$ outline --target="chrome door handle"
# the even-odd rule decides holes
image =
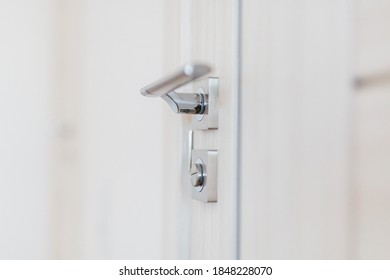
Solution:
[[[157,81],[141,89],[141,94],[148,97],[160,97],[165,100],[175,113],[192,114],[204,114],[207,110],[208,103],[206,94],[200,93],[181,93],[174,91],[178,88],[205,75],[212,70],[209,66],[202,64],[186,64],[181,70],[175,73]]]
[[[175,73],[146,86],[141,89],[141,94],[147,97],[160,97],[165,100],[175,113],[192,114],[192,129],[197,130],[218,129],[218,110],[219,88],[219,79],[216,77],[210,77],[198,80],[194,84],[195,92],[189,93],[181,93],[174,91],[178,88],[192,81],[197,80],[211,71],[209,66],[202,64],[186,64],[182,69]],[[217,201],[217,176],[218,152],[215,150],[194,150],[193,139],[193,131],[191,130],[189,134],[188,153],[188,166],[191,177],[191,182],[193,186],[192,197],[205,203]]]

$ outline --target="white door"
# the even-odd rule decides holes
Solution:
[[[367,112],[374,110],[363,106],[375,106],[375,100],[362,106],[365,97],[356,97],[355,77],[357,63],[364,70],[362,53],[371,53],[369,46],[356,42],[356,37],[377,33],[366,31],[367,22],[375,22],[374,15],[386,10],[382,5],[349,0],[333,1],[273,1],[261,0],[203,1],[167,0],[168,7],[176,7],[167,10],[167,58],[166,69],[173,69],[187,61],[202,61],[214,67],[211,76],[218,77],[220,82],[219,125],[217,130],[195,131],[194,149],[218,149],[218,202],[204,203],[191,199],[191,187],[186,163],[188,155],[188,132],[191,128],[191,119],[166,112],[168,138],[176,137],[166,155],[175,162],[165,169],[169,186],[164,194],[166,219],[165,223],[166,257],[198,258],[299,259],[329,259],[386,257],[386,251],[379,244],[390,244],[384,234],[389,227],[383,222],[390,211],[385,205],[387,195],[385,164],[374,160],[382,172],[379,177],[384,180],[372,181],[376,168],[369,167],[376,153],[365,154],[371,145],[365,136],[372,134],[371,140],[381,138],[367,130],[371,125],[357,122],[363,119],[368,121]],[[385,121],[376,119],[377,131],[387,131]],[[387,151],[383,142],[379,140],[382,153]],[[181,169],[181,181],[173,180]],[[379,208],[374,207],[375,201],[379,201]],[[173,135],[177,128],[181,135]],[[369,178],[376,188],[370,187]],[[376,232],[369,232],[372,225]]]
[[[306,3],[302,1],[291,3],[277,3],[269,1],[180,1],[181,9],[171,12],[181,27],[177,53],[181,53],[181,57],[174,63],[188,61],[205,61],[214,68],[212,75],[220,78],[219,129],[210,131],[196,131],[194,142],[195,149],[218,149],[218,202],[205,204],[191,199],[188,172],[182,164],[181,191],[185,194],[181,199],[181,218],[179,222],[182,258],[347,258],[348,198],[348,150],[351,90],[349,83],[351,77],[349,48],[351,43],[350,30],[351,26],[349,1]],[[182,148],[186,151],[186,138],[190,123],[182,118]]]
[[[348,0],[326,1],[242,1],[242,44],[241,123],[240,210],[240,254],[241,258],[292,259],[342,259],[351,257],[351,187],[351,154],[350,149],[352,129],[353,73],[354,54],[353,50],[354,2]]]
[[[238,164],[237,157],[238,153],[237,149],[238,75],[238,51],[237,47],[238,1],[167,1],[167,7],[172,7],[167,12],[167,57],[174,58],[167,63],[167,69],[174,69],[185,62],[193,61],[206,63],[214,69],[209,76],[219,77],[219,129],[194,131],[194,149],[218,150],[218,203],[205,203],[191,199],[191,185],[189,177],[187,161],[188,155],[188,132],[191,128],[191,118],[181,116],[174,116],[167,109],[166,120],[169,124],[168,131],[174,131],[176,121],[182,122],[179,125],[180,135],[169,134],[168,138],[175,137],[180,137],[178,144],[169,151],[168,158],[172,159],[174,154],[181,156],[180,164],[172,163],[166,168],[166,172],[172,179],[181,172],[181,181],[176,184],[172,184],[173,179],[166,183],[170,186],[164,194],[166,209],[165,216],[166,234],[164,238],[167,247],[165,251],[172,252],[164,257],[175,257],[200,259],[205,258],[232,259],[237,258],[237,236],[238,232],[237,199],[237,172]],[[191,85],[184,90],[192,91]]]

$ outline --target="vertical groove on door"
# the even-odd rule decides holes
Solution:
[[[241,173],[241,159],[242,161],[241,152],[241,115],[242,111],[241,102],[241,94],[242,48],[242,0],[233,0],[233,4],[232,6],[234,15],[233,24],[234,35],[233,42],[233,58],[234,58],[232,70],[233,70],[233,91],[234,91],[232,104],[236,103],[236,121],[233,127],[236,131],[234,134],[236,135],[236,168],[236,173],[231,174],[236,184],[236,230],[235,259],[241,259],[241,236],[240,238],[241,224],[240,218],[241,212]]]
[[[196,131],[194,139],[194,149],[201,149],[218,150],[218,202],[205,204],[188,198],[191,209],[190,222],[190,258],[201,259],[232,259],[237,258],[237,208],[237,180],[236,176],[237,166],[237,131],[235,127],[237,122],[237,93],[234,87],[236,82],[235,57],[236,53],[234,32],[235,26],[234,17],[236,12],[234,8],[234,1],[212,0],[192,1],[191,19],[192,27],[191,60],[204,62],[213,67],[213,72],[208,76],[215,76],[219,78],[220,89],[219,104],[219,125],[218,130]],[[182,172],[183,176],[188,179],[186,172]],[[186,187],[191,188],[188,182]]]

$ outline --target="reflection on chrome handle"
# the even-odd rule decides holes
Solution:
[[[207,99],[204,94],[198,93],[179,93],[174,90],[184,85],[205,75],[212,70],[209,66],[201,64],[186,64],[181,70],[169,76],[159,80],[141,89],[141,94],[148,97],[161,97],[167,102],[175,113],[194,114],[202,114],[206,111]]]

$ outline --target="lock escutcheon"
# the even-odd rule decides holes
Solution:
[[[206,203],[211,202],[217,202],[217,180],[218,170],[217,166],[218,152],[215,150],[192,150],[192,162],[190,176],[191,174],[192,194],[192,198]]]

